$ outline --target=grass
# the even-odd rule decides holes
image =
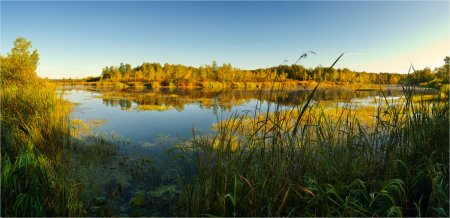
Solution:
[[[334,108],[311,100],[316,92],[316,88],[296,106],[282,110],[279,104],[270,105],[266,108],[259,107],[244,114],[235,114],[227,120],[219,121],[215,126],[217,134],[213,136],[196,136],[178,148],[174,158],[182,164],[178,166],[182,177],[163,178],[163,174],[144,159],[137,161],[135,165],[116,156],[118,149],[107,137],[94,137],[85,143],[78,141],[84,135],[92,135],[90,128],[103,122],[94,120],[90,123],[75,120],[69,121],[70,106],[59,98],[51,87],[37,89],[33,87],[19,89],[15,86],[2,87],[2,216],[51,216],[55,215],[76,216],[96,215],[111,216],[118,213],[118,205],[111,202],[116,198],[126,202],[124,191],[138,189],[130,187],[132,181],[144,181],[139,187],[144,190],[147,207],[165,207],[178,202],[177,215],[190,216],[434,216],[449,216],[448,183],[449,103],[439,99],[441,95],[417,97],[412,89],[404,87],[405,97],[394,103],[385,97],[378,99],[378,106],[354,108],[349,102],[346,106]],[[152,198],[166,191],[148,189],[146,183],[162,184],[165,179],[170,181],[170,193],[180,193],[179,202],[174,201],[178,194],[158,202]],[[147,173],[124,173],[120,170],[110,170],[105,174],[98,174],[108,163],[117,162],[119,167],[121,161],[127,163],[125,169]],[[138,207],[129,206],[125,209],[136,215],[144,215],[158,210],[154,208],[142,214]],[[99,207],[95,205],[96,198],[105,198],[108,203]]]
[[[172,194],[181,189],[177,215],[204,216],[210,215],[225,216],[448,216],[448,157],[449,103],[439,99],[441,95],[417,97],[411,89],[405,88],[405,97],[394,103],[385,97],[378,99],[378,107],[355,108],[349,103],[343,107],[335,108],[312,101],[315,89],[297,106],[281,110],[278,104],[267,106],[273,109],[257,107],[253,112],[237,114],[216,124],[216,136],[197,136],[177,148],[184,153],[175,157],[183,160],[180,168],[186,169],[178,186],[170,186]],[[90,128],[103,122],[95,120],[88,124],[76,119],[69,122],[70,106],[55,95],[51,86],[44,89],[22,89],[13,86],[2,89],[2,143],[7,143],[2,149],[2,210],[3,216],[55,215],[78,216],[93,215],[110,216],[118,213],[114,202],[101,207],[95,206],[96,197],[107,196],[107,203],[115,198],[122,199],[123,191],[130,189],[130,180],[145,181],[151,178],[153,184],[162,183],[154,168],[141,168],[141,162],[128,168],[148,172],[148,176],[140,173],[130,177],[120,171],[110,174],[94,175],[108,163],[117,159],[117,147],[104,137],[95,137],[89,142],[81,144],[77,141],[83,134],[91,135]],[[157,191],[149,191],[144,197],[149,200]],[[116,185],[109,192],[107,187],[114,179]],[[156,207],[152,200],[145,203],[149,208]],[[74,163],[78,163],[75,171],[67,172]],[[70,146],[66,151],[65,159],[61,145]],[[169,202],[159,202],[166,208]],[[131,214],[140,214],[131,208]],[[90,211],[96,208],[100,208],[95,213]],[[89,185],[95,180],[95,185]]]
[[[393,103],[383,93],[377,108],[366,108],[362,114],[348,103],[344,108],[327,109],[313,100],[321,83],[313,84],[315,88],[297,106],[281,110],[281,98],[264,108],[258,106],[255,111],[237,114],[216,124],[217,134],[213,136],[194,136],[193,139],[166,151],[175,161],[167,160],[166,168],[156,169],[154,158],[143,155],[138,159],[118,155],[119,146],[106,136],[93,136],[84,142],[85,135],[91,137],[90,127],[102,124],[99,120],[89,123],[68,119],[72,106],[56,94],[54,87],[35,75],[37,56],[26,51],[27,43],[18,39],[18,46],[24,47],[2,58],[1,74],[1,174],[1,216],[111,216],[124,211],[136,216],[153,214],[164,208],[167,216],[173,215],[174,205],[178,206],[176,215],[189,216],[439,216],[449,217],[449,102],[441,99],[448,97],[448,85],[441,88],[442,95],[416,97],[412,88],[404,87],[405,98]],[[284,86],[276,82],[244,85],[272,87],[283,90]],[[114,85],[124,87],[123,83],[93,83],[100,86]],[[121,107],[128,108],[132,101],[118,101]],[[152,102],[156,99],[148,96],[135,101]],[[127,207],[121,210],[115,199],[125,202]],[[134,197],[126,196],[130,191],[135,191]],[[130,84],[141,88],[143,84]],[[232,84],[237,88],[243,84]],[[272,99],[272,91],[267,99]],[[214,87],[221,84],[209,84]],[[372,118],[366,119],[368,113]]]
[[[386,97],[380,99],[379,105],[373,112],[371,122],[360,118],[356,110],[349,106],[337,110],[335,115],[330,114],[318,104],[310,101],[316,90],[302,104],[282,112],[278,104],[273,105],[274,112],[270,113],[264,108],[256,108],[253,114],[237,114],[217,124],[217,134],[213,136],[194,137],[190,143],[178,146],[183,158],[190,164],[195,174],[185,173],[179,213],[188,216],[386,216],[449,216],[449,175],[449,103],[443,99],[436,99],[432,101],[417,101],[412,88],[404,87],[405,97],[393,105]]]
[[[63,151],[70,143],[69,113],[71,109],[70,105],[55,94],[54,87],[41,80],[37,80],[31,83],[19,86],[15,84],[3,84],[1,95],[2,109],[1,113],[2,171],[1,187],[2,193],[2,216],[34,216],[79,215],[79,210],[72,206],[81,204],[73,194],[76,190],[67,174],[66,164],[68,163],[63,156]]]

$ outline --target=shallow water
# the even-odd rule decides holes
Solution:
[[[213,133],[212,124],[236,114],[262,112],[273,110],[279,104],[281,110],[293,108],[304,103],[311,90],[298,89],[273,92],[269,90],[237,90],[215,91],[196,89],[167,89],[155,90],[131,88],[62,87],[57,91],[63,94],[64,98],[74,103],[74,110],[71,115],[72,121],[80,119],[86,123],[93,123],[101,124],[93,130],[100,135],[107,134],[121,137],[131,143],[121,143],[117,153],[106,158],[98,155],[96,150],[88,152],[74,150],[72,154],[74,165],[73,173],[78,181],[84,185],[83,194],[88,216],[175,216],[175,204],[179,191],[177,166],[185,164],[182,159],[174,158],[163,149],[166,145],[170,147],[179,139],[190,139],[195,129],[195,134],[204,134]],[[376,91],[353,91],[341,89],[323,89],[314,94],[313,102],[327,107],[366,106],[376,105],[382,95]],[[388,97],[382,99],[398,100],[402,93],[394,89],[386,89],[384,94]],[[137,198],[146,196],[142,206],[133,203]],[[105,199],[106,203],[99,206],[94,199]],[[195,174],[196,168],[189,169],[182,173]],[[81,143],[80,147],[88,148],[92,145]]]
[[[269,110],[274,110],[276,102],[280,103],[281,109],[291,108],[303,103],[310,91],[302,89],[279,91],[272,93],[268,90],[243,90],[209,91],[197,89],[169,89],[153,90],[142,88],[110,88],[72,87],[62,87],[59,91],[63,93],[64,98],[76,104],[71,119],[80,119],[85,121],[94,120],[102,120],[104,124],[94,130],[99,134],[112,134],[139,145],[149,145],[162,138],[186,139],[192,137],[193,131],[197,134],[205,134],[212,133],[211,125],[236,113],[240,114],[245,113],[254,114],[256,107],[262,112],[267,110],[269,104]],[[350,102],[355,105],[376,106],[380,93],[376,91],[360,91],[356,92],[342,89],[327,89],[318,91],[314,97],[314,102],[332,102],[339,106],[345,106],[346,102]],[[389,99],[397,99],[402,95],[401,91],[389,88],[385,93]]]

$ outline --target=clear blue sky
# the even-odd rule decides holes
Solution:
[[[117,65],[123,62],[134,66],[147,62],[169,63],[196,66],[211,63],[213,59],[220,63],[230,63],[234,66],[244,69],[252,69],[277,65],[286,59],[292,64],[305,51],[314,50],[318,55],[310,56],[300,64],[310,67],[330,65],[340,53],[347,52],[336,67],[347,67],[351,69],[375,72],[406,72],[411,62],[418,68],[442,66],[444,56],[450,55],[449,18],[449,1],[433,2],[307,2],[7,2],[1,1],[1,55],[9,52],[15,37],[22,36],[32,41],[33,45],[40,53],[40,76],[52,78],[70,77],[74,78],[100,74],[103,67],[107,65]]]

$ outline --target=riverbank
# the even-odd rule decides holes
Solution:
[[[180,147],[199,172],[188,178],[182,187],[183,212],[191,216],[210,214],[221,216],[398,216],[449,216],[448,179],[449,101],[413,101],[413,89],[407,89],[404,98],[394,103],[380,99],[380,106],[362,114],[350,106],[327,112],[318,104],[312,104],[309,99],[291,111],[276,111],[272,113],[263,113],[255,119],[239,114],[216,124],[217,134],[212,137],[195,137],[191,143]]]
[[[5,214],[21,214],[23,208],[34,209],[33,214],[65,214],[69,216],[157,216],[161,215],[198,216],[204,214],[227,216],[283,216],[287,215],[304,216],[413,216],[419,214],[430,216],[448,216],[448,188],[445,183],[448,179],[448,157],[445,151],[448,140],[448,101],[432,102],[414,100],[412,94],[397,104],[384,104],[361,113],[349,107],[324,112],[319,103],[311,104],[309,97],[302,101],[297,109],[278,113],[261,114],[255,121],[237,115],[216,125],[217,135],[194,135],[193,139],[180,142],[165,153],[168,166],[154,165],[154,156],[125,156],[108,137],[97,137],[85,142],[72,139],[63,159],[52,157],[59,154],[42,146],[52,141],[56,143],[65,134],[59,134],[67,124],[53,124],[56,135],[43,135],[45,142],[36,141],[33,152],[20,151],[19,159],[36,156],[35,164],[20,168],[20,162],[3,162],[2,192],[5,197],[3,203],[10,205]],[[25,204],[14,207],[14,195],[6,189],[16,190],[12,178],[19,178],[40,187],[44,190],[58,188],[51,184],[65,185],[67,199],[58,197],[60,203],[45,200],[46,196],[36,195],[34,199],[42,199],[40,207]],[[29,114],[25,109],[30,104],[34,114],[47,114],[51,112],[47,103],[40,105],[31,102],[49,102],[55,95],[38,83],[38,87],[32,86],[28,89],[2,89],[2,104],[14,106],[11,96],[19,96],[25,102],[15,114]],[[51,175],[50,180],[45,182],[35,180],[31,177],[20,177],[20,169],[34,170],[40,164],[47,167],[39,170],[33,175],[42,175],[41,170]],[[30,117],[26,123],[18,123],[22,126],[33,125],[33,132],[49,132],[48,125],[37,125],[40,119]],[[64,172],[50,170],[49,166],[64,166]],[[12,112],[2,111],[2,116],[13,118]],[[17,133],[23,139],[29,136],[27,132]],[[53,179],[65,177],[67,184]],[[297,129],[293,125],[297,119],[300,124]],[[57,109],[59,115],[68,113]],[[372,120],[361,120],[370,115]],[[11,126],[13,122],[2,120]],[[60,120],[55,118],[47,122],[52,122]],[[170,206],[170,211],[161,210]],[[52,208],[40,212],[41,208]],[[8,136],[2,133],[2,140]],[[310,92],[311,98],[317,93]],[[76,127],[75,119],[71,126]]]
[[[243,85],[250,88],[270,87],[263,98],[255,98],[256,106],[223,119],[216,116],[215,132],[211,134],[200,134],[190,126],[187,132],[192,137],[161,145],[159,153],[144,153],[144,147],[148,149],[157,144],[146,144],[140,147],[116,138],[115,134],[100,135],[89,131],[89,125],[102,125],[101,121],[93,121],[89,124],[70,118],[75,102],[69,103],[63,99],[63,93],[58,93],[55,85],[37,77],[38,53],[30,51],[31,43],[23,38],[17,38],[11,53],[1,57],[1,171],[1,216],[15,216],[154,216],[430,216],[449,217],[449,109],[448,94],[443,99],[441,94],[416,97],[414,87],[402,86],[403,97],[394,102],[383,93],[377,97],[379,105],[359,111],[349,104],[327,108],[322,107],[320,99],[330,99],[326,91],[320,92],[328,83],[304,83],[306,95],[299,96],[288,93],[281,97],[274,95],[285,83],[263,83]],[[187,96],[181,92],[173,96],[164,93],[162,98],[152,93],[142,96],[125,93],[90,96],[102,98],[98,103],[122,108],[112,114],[128,131],[132,125],[147,134],[154,131],[142,125],[144,110],[153,108],[138,107],[132,123],[130,117],[120,116],[120,112],[137,105],[172,105],[180,111],[187,98],[176,100],[176,96]],[[217,105],[226,109],[243,93],[236,92],[221,98],[214,93],[210,93],[214,102],[211,111],[217,115]],[[168,131],[162,126],[169,120],[158,110],[153,117],[144,122],[153,122],[158,130]],[[358,94],[370,88],[356,85],[357,89],[346,99],[350,101]],[[183,117],[172,113],[173,125],[179,129]],[[101,108],[95,116],[106,115],[106,108]],[[123,83],[91,83],[99,85],[115,85]],[[139,84],[123,84],[127,87],[143,87]],[[190,101],[201,101],[203,96],[195,96]],[[198,120],[204,113],[188,117]],[[298,82],[292,82],[293,87],[299,87]],[[215,87],[220,85],[211,84],[205,87]],[[255,114],[254,119],[246,114]],[[275,110],[270,111],[270,103]]]

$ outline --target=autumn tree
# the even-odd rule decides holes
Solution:
[[[36,70],[38,65],[39,57],[37,50],[31,51],[32,46],[31,42],[22,37],[18,37],[14,42],[14,46],[11,51],[5,57],[1,55],[1,80],[4,85],[9,83],[26,84],[30,83],[37,80]]]

